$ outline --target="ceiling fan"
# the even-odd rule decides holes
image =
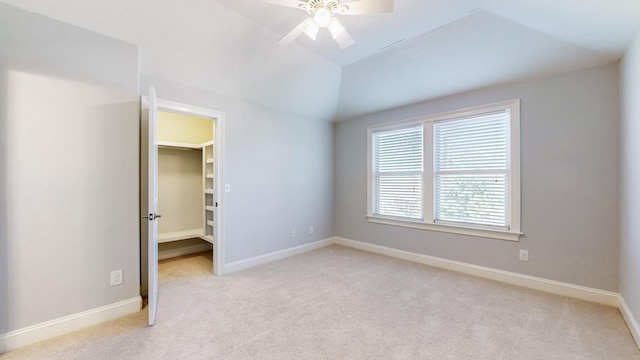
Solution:
[[[310,17],[306,19],[278,41],[281,43],[290,43],[303,33],[315,40],[320,28],[327,28],[341,49],[343,49],[355,43],[353,39],[335,16],[336,15],[355,15],[393,12],[394,6],[394,0],[281,0],[262,0],[263,2],[300,9],[308,13]]]

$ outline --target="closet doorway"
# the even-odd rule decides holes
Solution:
[[[159,110],[158,115],[158,210],[162,217],[158,224],[159,260],[210,250],[214,244],[215,213],[214,190],[214,144],[215,132],[214,121],[194,116],[175,113]]]
[[[223,190],[224,113],[213,110],[157,99],[156,137],[157,165],[156,177],[157,181],[158,225],[158,250],[157,254],[161,259],[204,251],[212,251],[213,255],[212,274],[222,275],[224,267]],[[141,294],[146,295],[149,289],[149,251],[144,239],[141,244]],[[144,232],[142,238],[146,238]]]

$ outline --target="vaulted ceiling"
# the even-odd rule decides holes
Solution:
[[[387,14],[344,16],[339,18],[355,40],[355,45],[341,51],[327,33],[321,32],[315,42],[303,35],[290,45],[277,44],[278,40],[307,16],[304,12],[255,0],[0,0],[4,3],[131,43],[137,44],[141,50],[141,73],[178,82],[323,120],[341,120],[377,111],[502,83],[538,77],[613,62],[622,57],[627,45],[640,27],[640,0],[395,0],[395,12]]]
[[[405,0],[395,0],[394,13],[347,16],[341,16],[340,19],[356,41],[354,45],[344,50],[339,49],[327,33],[319,33],[317,42],[301,35],[298,43],[339,64],[345,66],[376,54],[389,45],[418,39],[426,34],[437,30],[447,32],[450,25],[463,20],[478,11],[482,11],[526,27],[552,38],[605,55],[619,56],[640,25],[640,0],[614,0],[610,1],[594,0]],[[278,6],[259,0],[214,0],[227,7],[283,36],[308,15],[304,12],[294,8]],[[477,30],[482,30],[483,23],[476,23]],[[515,38],[521,34],[506,35]]]
[[[355,40],[355,44],[346,49],[340,49],[327,33],[320,33],[316,42],[305,36],[298,37],[297,43],[343,67],[336,119],[342,119],[504,82],[519,80],[609,63],[617,60],[623,55],[627,45],[640,27],[640,0],[615,0],[607,2],[599,0],[395,0],[395,12],[387,14],[344,16],[339,18]],[[308,16],[305,12],[292,8],[278,6],[254,0],[216,0],[221,4],[282,35]]]

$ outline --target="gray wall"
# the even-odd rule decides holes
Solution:
[[[0,5],[0,105],[0,273],[0,334],[35,324],[133,298],[139,295],[138,214],[138,150],[139,106],[137,92],[138,49],[134,46],[4,5]],[[124,285],[115,287],[109,285],[109,271],[124,269]]]
[[[618,64],[614,63],[544,79],[498,86],[378,113],[340,123],[335,126],[335,164],[334,227],[336,236],[473,264],[611,291],[618,291],[619,247],[619,97]],[[507,100],[521,98],[521,145],[522,229],[525,234],[519,242],[514,242],[367,223],[366,217],[366,126]],[[518,259],[518,249],[529,249],[530,261],[521,263]]]
[[[133,45],[42,16],[0,3],[0,61],[15,68],[99,83],[126,90],[133,93],[138,93],[138,49]]]
[[[143,93],[152,82],[156,87],[158,98],[225,112],[225,157],[224,182],[231,185],[231,193],[225,193],[224,202],[220,204],[224,212],[226,263],[233,262],[326,238],[332,237],[333,182],[333,148],[331,123],[277,110],[255,103],[223,95],[186,85],[143,75],[142,82]],[[309,234],[308,227],[314,225],[314,234]],[[291,229],[296,229],[297,237],[291,237]]]
[[[622,95],[622,161],[621,216],[621,242],[620,293],[633,313],[636,320],[640,320],[640,181],[640,44],[640,34],[639,32],[622,61],[621,81]]]

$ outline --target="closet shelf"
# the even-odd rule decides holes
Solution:
[[[158,234],[158,242],[161,243],[175,241],[202,237],[203,232],[201,228],[194,229],[190,229],[181,231],[171,232],[162,233]]]
[[[206,194],[212,194],[214,193],[213,189],[205,189],[204,192]]]
[[[214,241],[213,236],[209,235],[202,235],[204,236],[200,236],[200,238],[212,244],[214,243]]]
[[[208,211],[215,211],[215,210],[214,206],[207,206],[204,208]]]
[[[200,144],[195,144],[185,143],[166,141],[158,140],[158,147],[171,148],[186,149],[201,150],[201,147],[202,148]]]
[[[206,159],[206,163],[208,164],[212,164],[214,163],[214,159],[212,158],[208,159]]]
[[[206,174],[206,178],[211,179],[215,178],[214,177],[214,174]]]
[[[207,220],[207,222],[206,222],[208,226],[212,226],[212,227],[214,226],[214,222],[211,220]]]

